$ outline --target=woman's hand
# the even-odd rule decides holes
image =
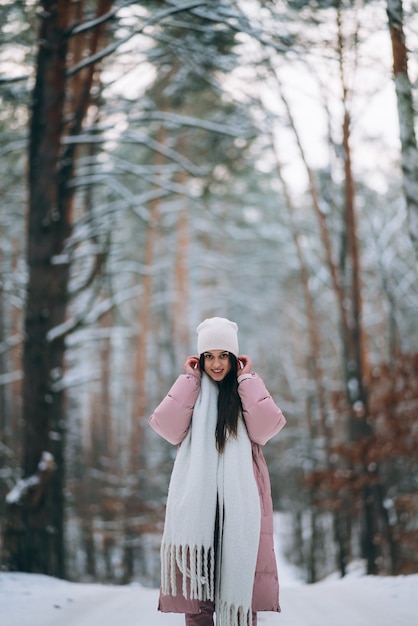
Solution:
[[[196,376],[201,377],[200,364],[199,356],[193,355],[192,356],[188,356],[184,364],[184,369],[186,374],[191,374]]]
[[[240,376],[243,374],[248,374],[252,372],[252,362],[249,356],[245,355],[241,355],[239,356],[238,357],[238,370],[237,375]]]

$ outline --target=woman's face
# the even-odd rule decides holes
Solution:
[[[216,350],[212,350],[204,352],[204,370],[206,374],[216,382],[222,381],[231,369],[230,355],[228,351]]]

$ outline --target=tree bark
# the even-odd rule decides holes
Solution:
[[[172,319],[173,331],[173,336],[176,346],[176,370],[181,366],[188,349],[189,343],[189,285],[188,266],[189,238],[189,230],[187,202],[179,210],[177,225],[177,238],[175,254],[174,271],[173,317]],[[187,182],[179,175],[180,182]]]
[[[79,133],[88,107],[94,70],[93,66],[87,69],[76,101],[67,102],[67,61],[69,28],[74,18],[74,5],[64,0],[44,0],[41,4],[39,40],[36,80],[32,100],[29,148],[29,204],[27,230],[27,262],[29,271],[24,322],[25,336],[23,352],[23,472],[25,477],[35,476],[44,453],[49,452],[53,458],[55,470],[48,473],[36,492],[36,496],[14,504],[7,532],[14,537],[9,555],[9,566],[13,569],[65,577],[66,571],[64,541],[64,485],[65,413],[63,389],[60,383],[64,373],[65,341],[64,333],[49,333],[65,322],[68,303],[69,262],[57,262],[71,233],[73,192],[67,184],[74,174],[76,145],[72,144],[63,149],[64,135]],[[109,0],[98,0],[98,13],[111,4]],[[90,43],[93,48],[99,46],[99,34],[95,33]],[[66,127],[67,115],[72,122]]]
[[[43,10],[39,39],[40,43],[37,60],[37,75],[33,98],[29,153],[29,199],[27,260],[29,271],[26,305],[23,362],[24,375],[23,386],[24,455],[23,470],[25,476],[33,476],[44,450],[53,454],[56,469],[51,476],[36,507],[31,501],[22,510],[20,559],[14,565],[20,570],[52,574],[61,577],[65,576],[64,536],[64,505],[63,498],[64,476],[64,454],[63,393],[55,389],[55,384],[62,375],[64,360],[64,337],[51,342],[47,338],[49,330],[63,323],[68,300],[67,289],[69,264],[54,265],[53,258],[62,251],[66,239],[70,233],[69,217],[65,211],[66,207],[59,195],[58,183],[62,126],[65,101],[67,38],[64,31],[68,26],[69,13],[64,2],[47,1],[42,3]]]
[[[415,118],[412,88],[408,73],[408,57],[403,26],[403,7],[402,0],[387,0],[387,13],[393,53],[393,72],[397,101],[400,137],[404,193],[409,223],[409,232],[416,254],[418,258],[418,149],[415,131]]]

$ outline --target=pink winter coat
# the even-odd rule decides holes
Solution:
[[[252,611],[273,611],[280,612],[279,599],[279,585],[273,539],[273,510],[269,475],[266,463],[260,447],[281,430],[286,422],[281,410],[275,405],[262,380],[257,374],[253,373],[251,377],[247,377],[239,383],[238,388],[243,408],[243,415],[252,445],[253,468],[260,498],[261,514],[261,530],[253,592]],[[189,374],[184,374],[179,377],[151,417],[149,423],[156,432],[172,444],[180,444],[185,437],[189,428],[194,406],[200,390],[200,378]],[[187,600],[180,592],[177,596],[160,595],[159,609],[164,612],[199,613],[199,600]]]

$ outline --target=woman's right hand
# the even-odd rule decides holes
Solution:
[[[196,376],[201,377],[200,364],[199,356],[195,355],[191,355],[193,356],[188,356],[184,364],[184,369],[186,374],[191,374]]]

